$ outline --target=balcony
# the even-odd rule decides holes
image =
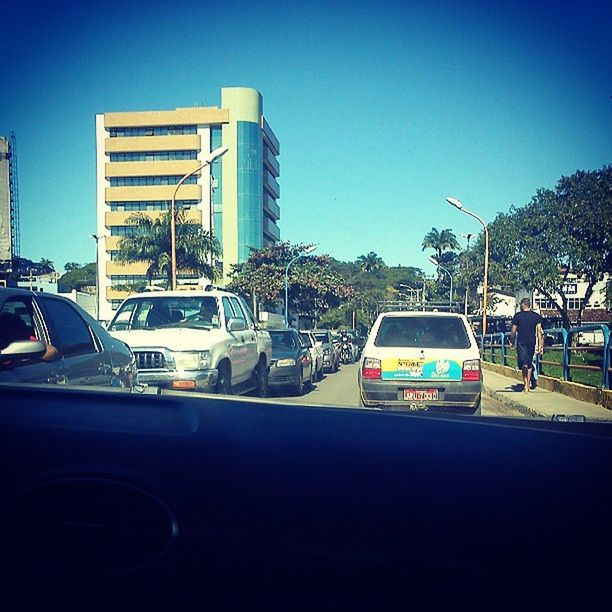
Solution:
[[[264,193],[264,211],[275,221],[280,220],[280,207],[275,201],[268,193]]]
[[[264,215],[263,226],[264,237],[268,237],[274,241],[280,240],[280,228],[271,220]]]
[[[105,138],[105,151],[107,154],[119,152],[167,151],[182,150],[201,150],[201,136],[196,134],[184,135],[150,136],[123,138]]]
[[[263,181],[264,187],[274,198],[274,199],[278,199],[280,196],[280,187],[278,183],[268,172],[264,172],[264,177]]]
[[[129,162],[110,162],[105,164],[105,174],[106,178],[117,177],[151,176],[182,176],[198,168],[202,164],[197,160],[176,160],[174,161],[151,161]]]
[[[262,115],[262,130],[264,138],[266,142],[274,154],[277,155],[280,153],[280,145],[278,140],[265,118]]]
[[[278,177],[280,173],[280,166],[278,161],[274,155],[268,147],[264,145],[263,161],[274,177]]]

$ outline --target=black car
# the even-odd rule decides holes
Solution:
[[[31,383],[58,384],[132,388],[136,381],[137,370],[133,354],[126,344],[112,337],[103,327],[78,305],[68,299],[52,294],[18,289],[0,288],[0,383]]]
[[[268,383],[270,387],[291,387],[296,395],[302,395],[305,388],[313,386],[314,368],[309,348],[303,342],[298,331],[291,329],[280,329],[278,330],[268,330],[272,339],[272,358]]]

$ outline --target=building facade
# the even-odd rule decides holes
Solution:
[[[252,88],[232,87],[221,89],[221,107],[196,107],[157,111],[104,113],[96,116],[97,169],[97,253],[99,288],[99,319],[108,320],[123,299],[131,292],[147,284],[147,263],[122,264],[115,259],[121,239],[135,231],[127,219],[137,211],[155,219],[170,209],[172,197],[180,180],[201,165],[211,151],[223,146],[227,152],[183,182],[176,194],[176,206],[185,210],[187,220],[199,224],[219,241],[223,255],[215,264],[225,281],[233,264],[245,262],[252,248],[260,248],[280,240],[279,219],[279,143],[263,114],[263,101],[260,93]],[[209,279],[193,277],[178,270],[178,287],[186,288],[208,284]]]

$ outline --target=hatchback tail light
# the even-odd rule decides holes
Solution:
[[[362,377],[365,379],[381,379],[381,363],[380,359],[366,357],[363,362],[362,371]]]
[[[480,364],[480,359],[475,359],[473,360],[468,360],[463,362],[462,375],[462,381],[479,381],[481,377]]]

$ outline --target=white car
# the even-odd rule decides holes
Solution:
[[[307,330],[302,330],[299,332],[304,343],[309,349],[311,355],[313,366],[313,376],[314,380],[319,381],[323,379],[324,374],[323,370],[324,364],[324,360],[323,345],[319,342],[317,340],[312,332]]]
[[[482,379],[480,354],[476,339],[465,316],[451,313],[415,312],[389,312],[379,315],[370,333],[362,354],[358,377],[362,406],[402,410],[418,410],[439,409],[480,414]]]
[[[220,289],[196,291],[162,291],[133,294],[122,303],[108,327],[110,334],[128,344],[136,356],[139,382],[158,387],[179,390],[210,392],[228,394],[255,390],[260,397],[268,396],[268,376],[272,353],[272,345],[269,333],[258,326],[244,300],[235,294]]]

